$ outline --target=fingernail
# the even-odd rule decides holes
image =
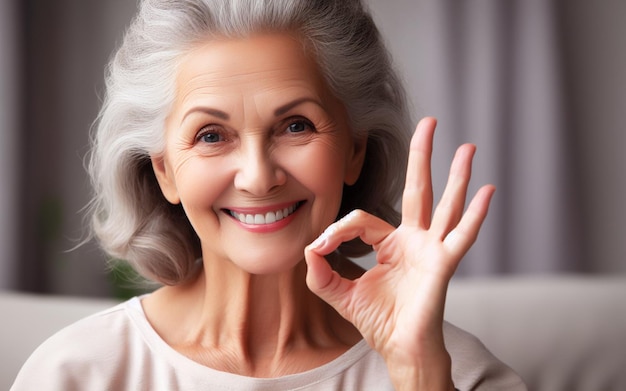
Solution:
[[[319,237],[315,240],[308,246],[310,250],[311,249],[317,249],[321,247],[325,244],[326,240],[326,239],[323,235]]]
[[[335,232],[336,229],[334,225],[332,225],[328,227],[324,231],[318,238],[313,241],[309,247],[309,248],[313,249],[317,249],[323,247],[326,243],[330,235]]]

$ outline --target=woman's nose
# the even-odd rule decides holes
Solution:
[[[254,195],[260,196],[265,195],[286,182],[286,173],[274,160],[267,148],[261,143],[252,143],[252,145],[241,146],[238,167],[234,180],[234,185],[236,189],[247,192]]]

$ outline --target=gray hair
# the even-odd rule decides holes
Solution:
[[[397,226],[400,217],[394,207],[401,192],[404,177],[410,121],[403,88],[392,68],[390,59],[373,20],[359,0],[144,0],[107,69],[106,93],[93,135],[89,169],[95,194],[90,205],[93,233],[112,257],[128,261],[143,277],[169,285],[181,283],[195,274],[197,261],[201,254],[200,243],[181,206],[169,204],[161,193],[149,157],[161,155],[164,147],[164,126],[175,96],[175,79],[178,59],[195,44],[217,36],[244,37],[256,32],[283,31],[297,34],[305,46],[311,49],[331,90],[345,105],[354,137],[367,136],[367,151],[361,175],[354,185],[345,187],[338,218],[354,209],[363,209]],[[370,246],[357,240],[342,244],[338,252],[348,257],[362,256],[371,251]]]

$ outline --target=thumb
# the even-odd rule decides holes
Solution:
[[[335,271],[330,266],[324,256],[316,252],[313,244],[305,249],[305,259],[307,267],[306,283],[310,290],[334,308],[343,316],[346,317],[347,304],[349,303],[349,299],[354,283],[351,281],[342,277]]]

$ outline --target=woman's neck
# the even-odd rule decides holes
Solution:
[[[146,299],[144,305],[149,320],[165,341],[177,350],[194,360],[216,369],[251,376],[266,377],[299,372],[319,366],[338,356],[361,338],[358,332],[323,301],[309,291],[305,283],[306,266],[302,261],[292,269],[281,273],[269,275],[255,275],[247,273],[229,262],[206,260],[202,271],[196,280],[183,286],[163,288]]]
[[[323,338],[328,332],[328,307],[308,290],[305,283],[305,267],[303,262],[293,269],[279,274],[267,275],[251,275],[234,266],[225,272],[212,265],[205,265],[203,282],[204,300],[201,306],[202,319],[200,323],[211,328],[214,336],[226,336],[230,342],[238,341],[241,350],[253,355],[280,354],[301,343],[324,344]]]

